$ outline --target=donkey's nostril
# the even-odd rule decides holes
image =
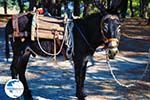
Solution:
[[[113,59],[118,52],[118,48],[111,48],[113,49],[109,49],[108,54],[109,58],[112,59]]]
[[[109,50],[111,53],[118,53],[118,48],[113,48]]]

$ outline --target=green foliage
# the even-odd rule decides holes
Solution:
[[[27,3],[24,3],[24,10],[27,12],[29,9],[29,2],[25,2]]]
[[[3,6],[4,2],[4,0],[0,0],[0,6]]]
[[[15,6],[17,6],[17,1],[16,0],[0,0],[0,7],[3,7],[4,3],[4,1],[8,2],[7,3],[7,7],[10,9],[11,9]]]
[[[15,7],[16,9],[20,9],[18,8],[18,4],[17,0],[0,0],[0,7],[3,7],[4,5],[4,1],[7,1],[7,5],[8,9],[11,9]],[[140,0],[132,0],[133,4],[133,8],[134,14],[135,16],[139,16],[139,10],[140,2],[139,4]],[[89,13],[89,14],[94,13],[95,13],[100,10],[97,9],[97,8],[92,5],[91,4],[89,10],[90,8]],[[92,4],[93,2],[93,0],[78,0],[82,2],[79,3],[83,4],[83,2]],[[29,6],[29,2],[26,2],[24,5],[24,10],[27,11],[28,11]],[[127,17],[128,16],[132,15],[131,14],[131,12],[128,5]],[[150,15],[150,2],[148,7],[149,11],[148,9],[149,12],[148,12]],[[98,1],[105,2],[106,2],[106,0],[100,0]],[[41,2],[43,0],[36,0],[37,2]],[[131,2],[128,0],[129,4]],[[73,1],[75,0],[71,0],[69,1]]]
[[[140,7],[140,3],[139,2],[141,1],[137,0],[133,0],[133,9],[135,16],[138,16],[140,12],[139,11]]]

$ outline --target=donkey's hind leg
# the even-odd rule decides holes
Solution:
[[[25,51],[22,56],[21,56],[18,64],[20,67],[18,74],[19,74],[19,80],[23,83],[24,87],[24,94],[23,92],[24,98],[26,100],[34,100],[32,98],[31,91],[29,89],[25,75],[25,73],[28,61],[30,56],[30,52],[29,51]]]
[[[23,92],[24,98],[26,100],[32,100],[32,96],[27,83],[25,76],[26,67],[30,56],[30,52],[29,51],[25,51],[22,53],[16,50],[13,51],[15,51],[14,54],[12,63],[10,67],[11,71],[11,74],[13,79],[17,79],[18,74],[19,76],[19,80],[23,83],[24,87],[24,94]]]
[[[16,66],[18,62],[19,56],[18,56],[14,54],[12,63],[10,67],[12,79],[17,79],[18,71],[17,72],[17,67]]]

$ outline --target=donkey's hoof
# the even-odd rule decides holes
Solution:
[[[78,100],[85,100],[85,97],[81,97],[80,99],[78,96]]]
[[[31,97],[24,97],[24,100],[33,100],[33,98]]]
[[[27,94],[25,91],[24,96],[24,100],[33,100],[32,95],[30,90],[28,90]]]
[[[77,100],[85,100],[85,97],[88,96],[84,93],[79,93],[77,95],[76,93],[76,97],[79,99]]]

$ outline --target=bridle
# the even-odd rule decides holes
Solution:
[[[112,15],[108,14],[104,16],[103,16],[102,20],[100,26],[101,24],[101,32],[103,39],[104,45],[104,49],[108,48],[108,45],[107,44],[111,42],[117,42],[115,43],[119,44],[119,40],[116,38],[107,38],[105,35],[103,28],[104,28],[103,24],[106,19],[111,19],[115,20],[115,19],[119,20],[119,19],[116,15]]]

